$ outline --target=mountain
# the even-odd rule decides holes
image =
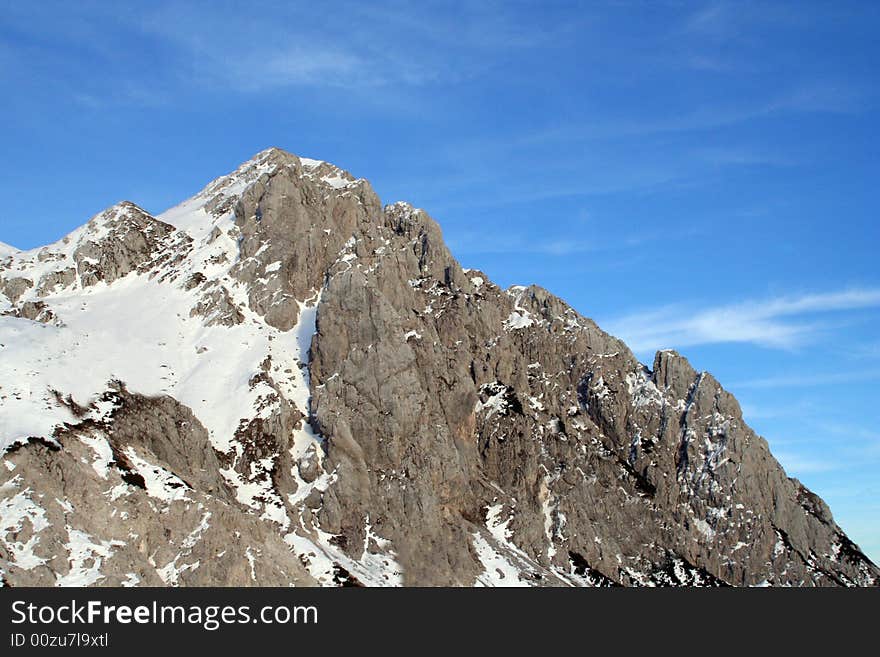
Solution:
[[[129,202],[118,203],[54,245],[0,256],[0,567],[6,585],[707,585],[878,585],[879,571],[834,522],[826,503],[782,470],[763,439],[747,427],[736,399],[675,351],[660,351],[647,367],[625,345],[539,286],[500,289],[481,272],[461,269],[444,244],[439,227],[426,213],[402,202],[383,206],[369,184],[330,164],[270,148],[158,217]]]

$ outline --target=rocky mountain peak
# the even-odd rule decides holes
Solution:
[[[653,377],[656,384],[664,391],[668,390],[678,398],[684,398],[697,380],[699,376],[687,359],[674,350],[661,350],[656,353],[653,365]]]
[[[0,573],[5,583],[348,585],[872,585],[879,571],[846,536],[819,498],[783,472],[763,440],[749,428],[735,399],[709,374],[696,372],[677,352],[660,351],[649,369],[621,342],[542,287],[517,285],[503,291],[480,271],[462,269],[444,243],[441,229],[426,212],[402,202],[383,206],[368,182],[330,164],[270,148],[157,217],[128,202],[113,206],[55,245],[0,259],[0,445],[4,467],[0,469]]]

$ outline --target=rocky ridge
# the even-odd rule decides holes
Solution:
[[[786,473],[743,419],[738,403],[710,374],[697,372],[677,352],[663,351],[646,367],[619,341],[539,286],[500,289],[481,272],[462,269],[445,246],[439,227],[425,212],[404,203],[383,206],[369,184],[332,165],[270,148],[176,207],[156,217],[128,202],[111,207],[57,243],[28,252],[0,248],[0,574],[8,585],[692,585],[878,585],[878,570],[840,530],[823,501]]]

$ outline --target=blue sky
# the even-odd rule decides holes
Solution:
[[[428,210],[441,224],[451,248],[464,266],[479,267],[501,284],[538,282],[630,343],[647,363],[656,348],[675,347],[737,394],[751,425],[767,438],[785,468],[828,500],[837,520],[876,561],[880,561],[880,328],[880,283],[876,202],[880,155],[876,62],[880,61],[880,3],[864,2],[320,3],[21,3],[0,1],[0,144],[0,240],[25,249],[56,240],[106,206],[126,198],[158,213],[269,145],[333,162],[371,181],[385,202],[404,199]]]

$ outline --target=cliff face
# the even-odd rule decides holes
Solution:
[[[620,342],[540,287],[500,289],[479,272],[462,270],[444,245],[439,228],[424,212],[402,203],[383,207],[368,183],[330,165],[270,149],[157,218],[128,202],[115,206],[56,244],[31,252],[0,251],[0,436],[5,452],[0,469],[0,568],[6,584],[329,585],[877,585],[879,571],[838,528],[822,500],[785,474],[763,440],[744,423],[738,403],[710,374],[695,372],[683,356],[663,350],[647,368]]]

